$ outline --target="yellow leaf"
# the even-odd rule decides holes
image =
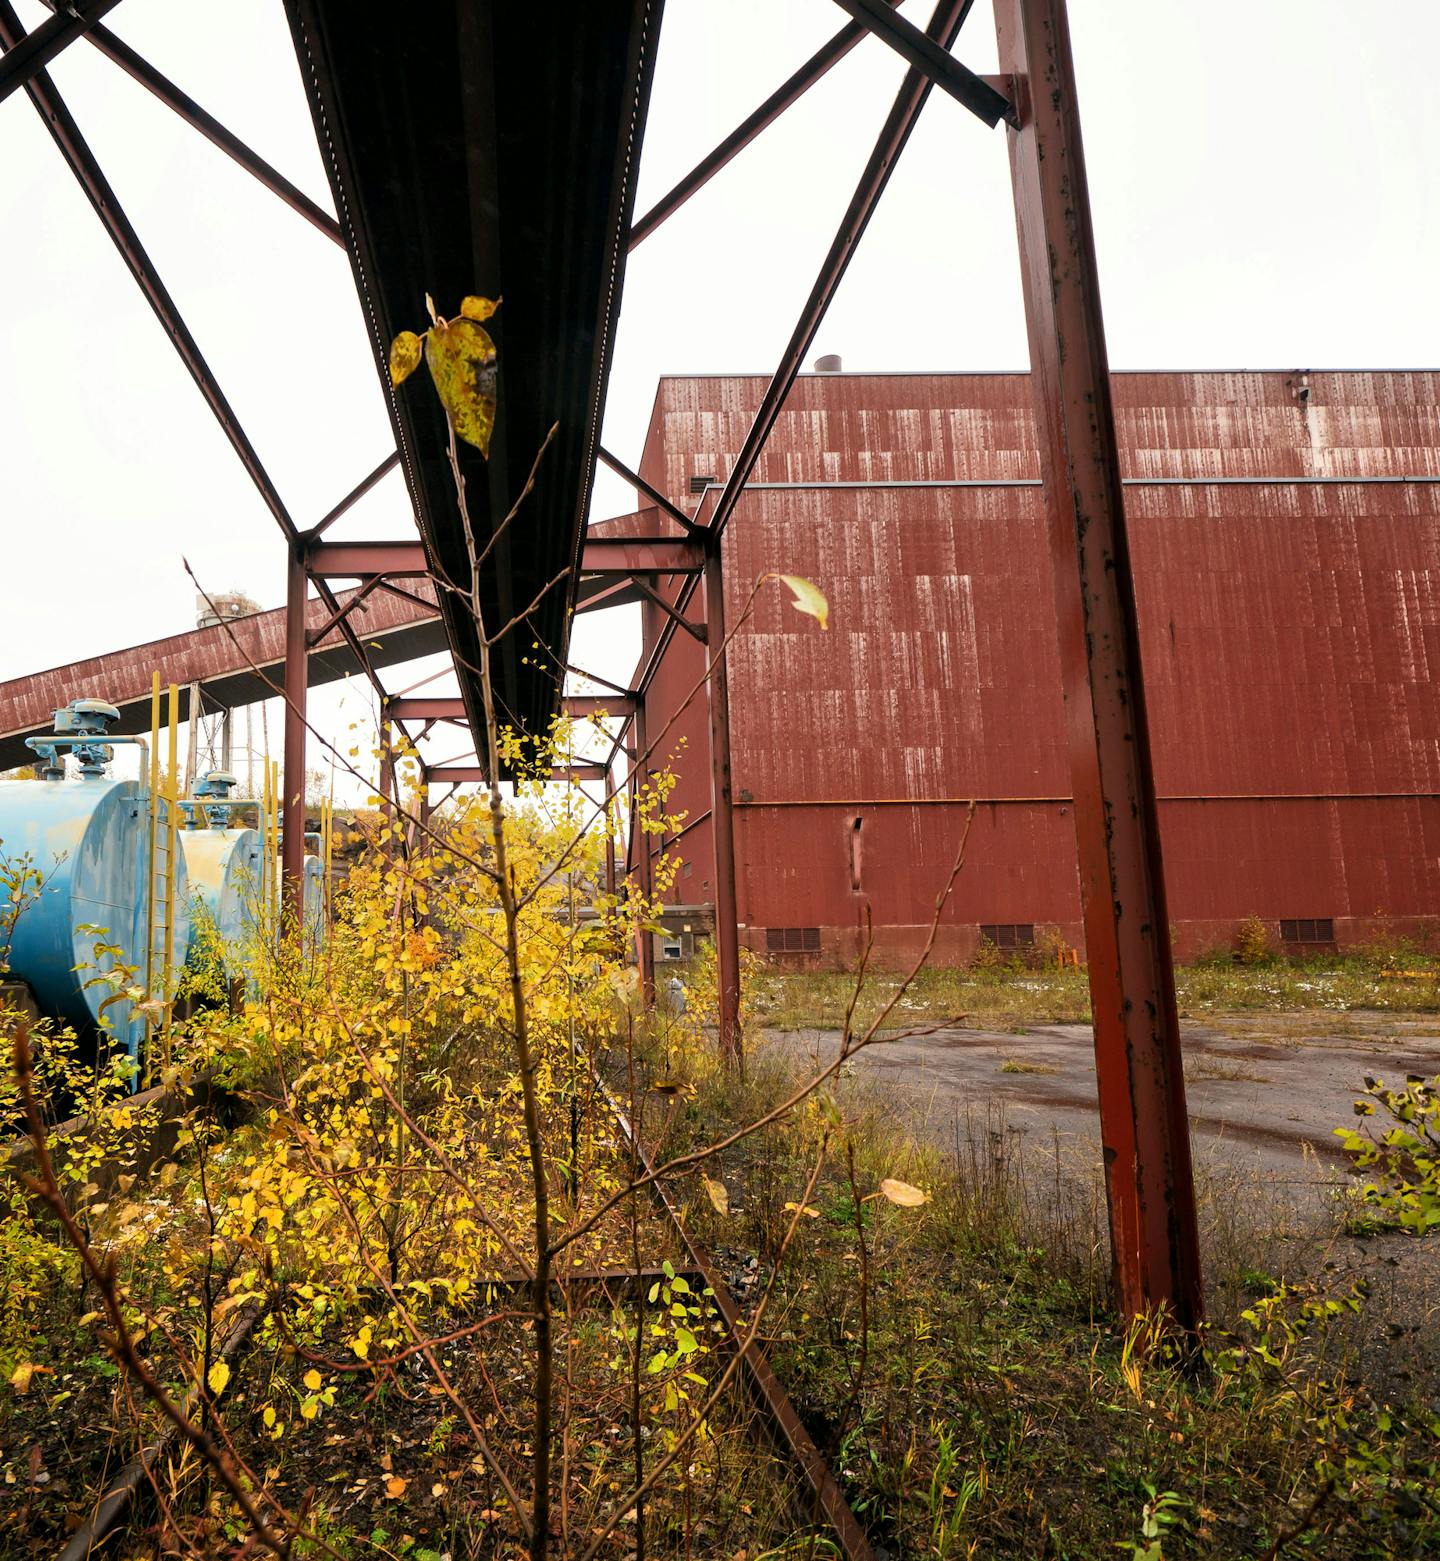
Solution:
[[[879,1190],[887,1200],[900,1207],[918,1207],[929,1201],[929,1195],[915,1186],[893,1178],[884,1178],[879,1185]]]
[[[267,1406],[263,1412],[262,1418],[264,1426],[268,1429],[273,1428],[276,1418],[276,1412],[273,1406]]]
[[[820,1211],[813,1206],[807,1204],[802,1207],[792,1200],[783,1205],[786,1212],[798,1212],[811,1219],[818,1218]]]
[[[413,332],[403,331],[395,337],[390,350],[389,367],[392,386],[399,386],[420,364],[422,353],[422,338]]]
[[[303,1378],[304,1385],[312,1392],[318,1391],[322,1387],[323,1380],[319,1372],[312,1368]]]
[[[707,1177],[702,1177],[709,1199],[716,1211],[722,1215],[728,1215],[730,1211],[729,1206],[728,1191],[721,1181]]]
[[[301,1403],[300,1411],[302,1419],[309,1421],[314,1419],[318,1413],[318,1403],[312,1399],[308,1399]]]
[[[357,1336],[349,1343],[353,1352],[359,1359],[364,1360],[368,1359],[371,1336],[371,1330],[368,1325],[362,1328]]]
[[[10,1378],[10,1384],[17,1394],[27,1394],[33,1377],[37,1374],[53,1374],[52,1369],[28,1361],[16,1366]]]
[[[217,1361],[210,1367],[207,1377],[207,1383],[212,1393],[218,1396],[223,1392],[230,1378],[231,1373],[229,1365],[223,1361]]]
[[[462,318],[434,326],[426,337],[425,356],[438,394],[458,436],[488,456],[496,408],[496,350],[492,338],[477,322]]]
[[[491,300],[484,297],[471,295],[463,299],[459,310],[463,317],[478,322],[482,322],[493,316],[500,306],[501,300]]]
[[[395,1475],[386,1480],[386,1495],[392,1499],[398,1499],[403,1496],[408,1485],[408,1481]]]
[[[828,628],[828,601],[819,588],[806,578],[782,574],[776,577],[793,592],[792,605],[799,611],[815,618],[823,630]]]

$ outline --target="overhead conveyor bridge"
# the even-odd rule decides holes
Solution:
[[[111,728],[116,734],[135,735],[150,730],[152,677],[157,670],[163,683],[180,685],[180,717],[188,721],[191,686],[200,685],[202,712],[229,709],[275,697],[283,683],[286,611],[282,608],[261,612],[0,682],[0,769],[10,769],[33,761],[24,739],[50,731],[54,712],[79,695],[102,698],[119,708],[120,718]],[[445,651],[449,645],[431,585],[414,581],[414,596],[432,598],[430,603],[381,592],[374,593],[351,615],[371,667],[386,666]],[[312,687],[364,672],[352,645],[333,627],[308,651],[308,680]],[[307,627],[312,633],[323,628],[331,612],[319,599],[307,602]],[[338,592],[342,607],[358,593]]]

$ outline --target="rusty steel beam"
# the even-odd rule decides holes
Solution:
[[[51,60],[94,25],[117,4],[119,0],[90,0],[89,5],[77,0],[27,35],[16,19],[21,35],[16,41],[5,40],[6,53],[0,59],[0,102],[34,79]]]
[[[648,740],[645,702],[642,695],[636,703],[632,719],[632,726],[636,752],[629,778],[633,790],[631,812],[631,838],[639,882],[639,892],[646,902],[645,915],[636,923],[637,962],[640,970],[642,1003],[647,1010],[654,1007],[656,997],[654,939],[644,924],[650,916],[649,903],[655,895],[654,867],[650,834],[639,825],[639,802],[641,793],[648,783],[649,771]]]
[[[741,1059],[738,903],[734,836],[728,679],[723,571],[718,537],[707,558],[704,580],[707,634],[707,703],[710,742],[712,835],[715,874],[714,907],[718,994],[718,1040],[721,1057],[731,1063]]]
[[[390,579],[428,577],[430,572],[423,545],[420,541],[329,542],[308,540],[305,547],[305,564],[310,575],[316,579],[385,577]]]
[[[26,89],[52,137],[90,201],[96,213],[136,281],[287,540],[292,545],[298,533],[293,520],[225,396],[67,107],[54,87],[47,72],[40,70],[26,83]],[[10,0],[0,0],[0,42],[12,52],[27,35]]]
[[[577,583],[574,598],[573,612],[577,615],[605,610],[621,606],[638,604],[643,598],[638,579],[621,576],[601,576],[588,579],[583,578]]]
[[[562,702],[565,715],[575,719],[582,719],[601,714],[612,716],[627,716],[635,713],[636,703],[633,694],[620,695],[565,695]]]
[[[668,601],[643,579],[638,578],[633,582],[636,590],[669,618],[674,620],[675,624],[702,644],[707,642],[707,630],[705,624],[697,624],[686,618]]]
[[[429,768],[427,774],[430,782],[475,783],[487,783],[488,779],[484,768],[479,765],[460,765],[448,764]],[[609,781],[609,772],[605,765],[587,763],[569,766],[559,765],[552,767],[551,780],[559,782],[573,780],[582,782],[599,781]]]
[[[698,529],[693,519],[640,476],[602,447],[597,450],[598,459],[613,472],[649,499],[682,527],[688,534]]]
[[[297,541],[288,549],[284,671],[283,788],[281,808],[282,904],[286,920],[298,940],[303,930],[304,863],[305,849],[306,712],[308,669],[306,625],[307,577],[301,548]]]
[[[991,128],[1014,113],[1010,101],[992,85],[956,60],[943,48],[903,16],[892,11],[886,0],[834,0],[840,7],[909,62],[912,68],[921,71],[931,82],[972,112]]]
[[[700,574],[704,569],[704,555],[702,549],[688,538],[588,537],[582,543],[580,573],[593,575],[604,574],[634,575],[647,574]]]
[[[464,703],[460,697],[400,696],[385,701],[385,712],[395,720],[423,720],[469,723]]]
[[[322,233],[343,248],[344,240],[337,221],[206,111],[203,107],[104,25],[90,25],[84,35],[86,40]],[[42,0],[53,11],[60,11],[60,0]]]
[[[645,214],[630,226],[627,249],[633,251],[774,121],[866,37],[870,29],[850,21],[801,66]],[[891,6],[900,0],[885,0]]]
[[[1064,0],[996,0],[1000,66],[1021,84],[1021,125],[1008,138],[1048,517],[1094,1025],[1096,1068],[1117,1293],[1129,1316],[1163,1307],[1187,1331],[1200,1324],[1203,1307],[1188,1123],[1131,565],[1076,90]]]
[[[856,248],[874,212],[933,86],[932,79],[914,66],[906,74],[780,362],[770,382],[708,523],[710,531],[718,535],[724,530],[764,446]],[[945,50],[952,46],[974,0],[939,0],[927,31]]]
[[[307,644],[317,643],[348,618],[350,613],[362,604],[381,582],[379,577],[370,577],[363,585],[353,592],[342,602],[337,599],[336,605],[323,624],[307,632]]]
[[[586,671],[568,663],[564,669],[567,673],[591,683],[597,684],[627,698],[631,696],[632,691],[627,687],[620,685],[597,674]]]
[[[356,503],[377,485],[380,480],[399,464],[400,457],[398,450],[388,456],[358,484],[307,533],[308,540],[317,540]]]

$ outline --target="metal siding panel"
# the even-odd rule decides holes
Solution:
[[[1251,799],[1161,803],[1162,830],[1175,919],[1226,926],[1246,914],[1422,917],[1440,914],[1440,802],[1426,798],[1275,801],[1272,793],[1440,793],[1440,488],[1424,485],[1127,486],[1156,773],[1161,795]],[[743,923],[854,928],[844,818],[863,815],[864,888],[879,926],[913,930],[927,921],[948,861],[958,806],[872,806],[885,799],[1058,798],[1069,790],[1040,490],[1033,488],[747,490],[724,541],[728,610],[736,623],[759,576],[776,570],[813,577],[832,602],[829,632],[796,615],[778,586],[762,586],[732,647],[732,724]],[[1440,374],[1229,374],[1116,375],[1122,458],[1130,475],[1324,476],[1440,473]],[[1035,478],[1038,471],[1028,383],[1023,375],[816,375],[799,379],[755,477],[760,482]],[[946,914],[947,922],[1077,920],[1073,836],[1060,804],[1010,802],[981,808],[966,876]],[[690,474],[703,470],[723,480],[766,381],[759,376],[663,380],[642,470],[686,506]],[[688,738],[675,799],[696,817],[708,806],[703,707],[698,701],[675,728]],[[701,673],[700,649],[680,635],[656,682],[656,710],[686,695]],[[708,833],[701,825],[681,843],[695,865],[678,898],[705,899],[710,875]],[[756,805],[837,800],[851,808]]]

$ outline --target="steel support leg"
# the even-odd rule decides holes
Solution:
[[[636,748],[635,803],[637,814],[640,798],[649,776],[648,744],[645,697],[638,695],[633,718],[634,739]],[[651,836],[640,826],[637,815],[632,831],[640,893],[648,904],[654,893],[654,878]],[[637,959],[640,972],[643,1004],[647,1010],[655,1005],[654,935],[642,926],[637,929]],[[648,908],[644,921],[649,922]]]
[[[282,829],[282,889],[284,917],[288,926],[299,929],[303,922],[303,889],[305,842],[306,720],[307,673],[306,618],[307,579],[300,547],[292,546],[289,551],[285,631]]]
[[[1201,1321],[1202,1301],[1189,1137],[1162,868],[1117,444],[1065,0],[995,0],[1000,69],[1015,78],[1021,125],[1008,134],[1038,426],[1048,513],[1094,1024],[1097,1078],[1117,1293],[1127,1315],[1162,1306],[1187,1330]]]
[[[390,719],[382,719],[379,728],[379,786],[382,841],[382,850],[387,857],[393,853],[394,843],[396,772],[394,757],[394,731]]]
[[[711,766],[712,837],[714,844],[714,905],[719,1007],[719,1042],[722,1058],[737,1062],[741,1057],[739,943],[731,768],[728,675],[725,647],[726,626],[720,537],[714,537],[707,553],[704,576],[708,668],[707,689]]]

